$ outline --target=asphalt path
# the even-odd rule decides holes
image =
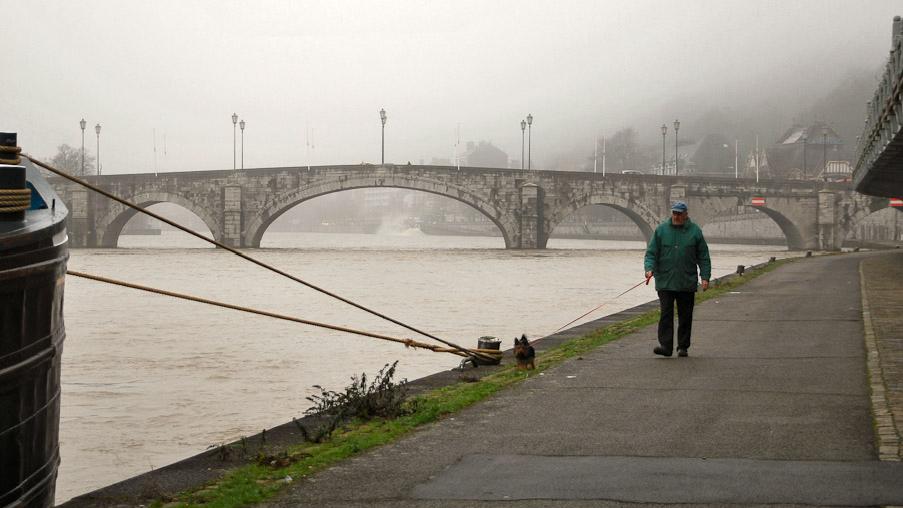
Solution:
[[[727,294],[696,306],[691,356],[664,358],[652,355],[656,330],[650,327],[551,369],[464,411],[426,427],[397,442],[346,461],[292,485],[268,506],[494,506],[591,506],[693,504],[865,506],[879,504],[903,504],[903,470],[900,463],[878,462],[874,441],[867,383],[858,268],[862,255],[822,256],[790,263]]]

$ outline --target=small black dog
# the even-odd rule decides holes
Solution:
[[[520,339],[514,338],[514,353],[517,363],[517,370],[531,370],[535,369],[535,349],[531,346],[524,333]]]

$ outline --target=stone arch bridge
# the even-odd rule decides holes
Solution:
[[[791,249],[837,250],[857,222],[872,213],[888,206],[888,199],[857,194],[848,185],[806,181],[755,181],[740,179],[609,174],[605,176],[595,173],[412,165],[361,165],[277,168],[218,171],[108,175],[89,177],[91,182],[120,197],[143,206],[166,202],[177,204],[200,216],[218,241],[234,247],[258,247],[268,226],[285,211],[309,199],[350,189],[387,187],[418,190],[457,199],[481,212],[499,228],[508,249],[545,248],[550,232],[570,214],[586,205],[605,205],[619,210],[635,222],[647,240],[658,223],[670,214],[670,201],[687,200],[693,220],[702,225],[716,217],[736,213],[739,207],[751,206],[752,197],[765,197],[765,205],[758,208],[780,226]],[[71,245],[78,247],[115,247],[125,223],[138,212],[59,178],[53,184],[71,211],[69,230]]]

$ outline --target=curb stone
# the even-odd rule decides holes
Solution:
[[[868,297],[868,285],[861,261],[859,267],[865,344],[867,353],[867,367],[871,397],[872,415],[875,428],[879,460],[886,461],[901,461],[901,447],[899,431],[889,404],[886,391],[885,377],[882,367],[880,352],[878,348]]]

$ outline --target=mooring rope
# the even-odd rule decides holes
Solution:
[[[606,301],[583,314],[562,326],[552,333],[556,333],[568,326],[601,308],[605,305],[610,303],[614,300],[635,289],[644,283],[648,285],[650,279],[647,278],[640,282],[616,296]]]
[[[442,343],[471,357],[477,357],[483,360],[494,361],[494,359],[483,353],[476,352],[440,338],[340,296],[245,254],[236,249],[194,231],[146,209],[116,196],[85,181],[53,167],[28,154],[22,154],[35,164],[53,173],[117,202],[147,215],[211,244],[228,251],[247,261],[336,299],[354,307]]]
[[[494,354],[501,355],[500,351],[483,349],[467,350],[463,352],[457,349],[438,346],[409,339],[403,339],[341,326],[328,324],[295,317],[209,299],[165,290],[71,270],[67,270],[68,275],[166,296],[264,316],[277,319],[369,337],[403,344],[407,347],[425,349],[435,352],[441,352],[455,354],[459,356],[470,356],[466,353]]]

